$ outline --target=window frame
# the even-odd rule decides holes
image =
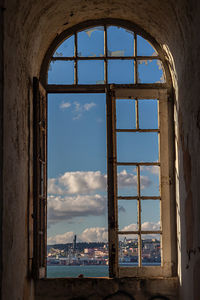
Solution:
[[[34,162],[33,169],[33,219],[34,235],[33,256],[33,260],[32,271],[34,279],[46,277],[46,275],[47,235],[47,168],[47,95],[46,90],[35,76],[33,79],[33,103],[34,101],[33,110],[33,158]]]
[[[170,277],[176,275],[177,271],[176,260],[176,238],[175,225],[174,160],[173,121],[173,103],[171,79],[168,66],[161,48],[153,38],[133,23],[116,19],[102,19],[104,20],[87,21],[66,30],[58,36],[56,38],[51,45],[48,50],[43,61],[39,80],[45,88],[46,94],[57,93],[106,93],[107,111],[107,136],[108,190],[108,220],[109,242],[109,277],[113,278],[118,277],[154,277],[161,276]],[[161,215],[163,226],[167,229],[162,239],[163,251],[161,267],[148,267],[118,268],[118,240],[117,233],[118,227],[116,205],[116,163],[114,154],[115,142],[115,136],[113,135],[115,123],[113,100],[116,97],[126,96],[130,97],[159,99],[160,105],[159,119],[163,123],[161,131],[165,139],[160,138],[160,151],[165,159],[160,161],[161,171],[164,167],[165,173],[161,173],[161,185],[162,193],[166,199],[162,208]],[[164,83],[143,84],[139,83],[131,84],[94,84],[88,85],[75,83],[71,85],[62,84],[48,84],[47,79],[48,67],[55,49],[68,37],[74,33],[74,32],[97,26],[109,26],[107,25],[119,26],[135,32],[140,35],[152,44],[158,53],[159,57],[163,64],[163,69],[165,70],[166,82]],[[39,238],[38,235],[37,225],[34,225],[35,237],[34,241],[35,249],[33,264],[35,277],[40,278],[45,277],[46,273],[44,269],[47,265],[43,265],[43,271],[38,271],[40,268],[38,261],[39,251],[37,250]],[[35,186],[38,186],[38,169],[36,166],[34,172]],[[38,197],[35,191],[34,202],[37,208]],[[37,212],[33,223],[37,224]],[[41,83],[37,83],[35,87],[36,91]],[[42,224],[46,224],[46,215]],[[168,147],[166,147],[166,136],[168,141]],[[37,133],[34,138],[38,140]],[[46,231],[45,233],[45,242],[46,244]],[[37,95],[37,90],[33,95]],[[38,115],[35,110],[34,114]]]
[[[109,234],[109,254],[110,252],[109,262],[111,259],[110,270],[110,277],[153,277],[159,277],[157,276],[170,277],[173,275],[172,265],[173,257],[171,250],[171,245],[169,241],[172,239],[173,231],[170,212],[172,211],[171,204],[171,200],[172,188],[171,184],[173,176],[173,169],[170,168],[171,155],[169,149],[171,148],[170,139],[170,131],[169,112],[171,104],[169,100],[167,90],[165,89],[142,89],[122,88],[113,86],[111,91],[109,94],[107,103],[110,103],[110,108],[108,113],[112,112],[112,117],[110,121],[110,127],[107,132],[108,136],[110,136],[108,141],[112,145],[110,151],[108,146],[108,153],[107,157],[108,163],[108,203],[109,222],[108,226]],[[137,162],[133,163],[120,163],[117,161],[116,144],[116,126],[115,103],[116,99],[157,99],[158,103],[159,113],[158,117],[159,123],[159,163],[153,162],[152,165],[160,165],[160,186],[161,214],[160,218],[161,222],[161,230],[157,231],[162,235],[161,244],[161,266],[144,266],[140,265],[137,267],[119,267],[118,258],[118,233],[122,234],[122,232],[118,230],[118,213],[117,204],[118,200],[117,193],[117,165],[133,165],[138,166],[151,165],[151,163],[141,163]],[[140,234],[157,233],[154,231],[144,232],[139,228]],[[140,245],[137,249],[141,251],[142,246]],[[138,195],[136,200],[143,198]],[[137,128],[134,132],[141,132]],[[132,232],[132,234],[138,234],[138,232]],[[140,253],[137,257],[141,257],[141,252]],[[109,221],[113,219],[113,224]],[[109,183],[110,187],[111,192],[109,192]],[[109,118],[107,118],[107,122],[109,122]],[[126,233],[130,234],[131,232]]]

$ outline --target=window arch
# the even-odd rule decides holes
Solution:
[[[171,85],[169,71],[162,52],[158,44],[148,35],[132,23],[108,19],[96,21],[85,22],[66,31],[56,38],[50,47],[45,57],[41,71],[40,79],[48,94],[59,93],[106,93],[107,127],[108,222],[109,244],[109,277],[138,276],[172,276],[174,273],[175,253],[172,241],[175,235],[173,225],[174,220],[173,201],[173,153],[169,148],[173,148],[172,139],[172,119]],[[37,223],[41,224],[40,228],[35,225],[36,230],[35,243],[35,259],[38,270],[45,267],[46,219],[46,194],[41,196],[41,186],[35,196],[35,211]],[[46,135],[41,135],[40,130],[47,130],[45,126],[41,129],[41,115],[36,108],[37,130],[36,137],[39,147],[35,151],[39,161],[35,171],[38,183],[43,186],[42,190],[46,191],[46,168],[40,167],[47,164],[47,158],[41,161],[41,156],[45,156],[46,150],[45,146],[42,148],[38,140],[42,136],[45,140]],[[145,258],[144,237],[155,237],[158,242],[154,245],[160,253],[161,259],[159,265],[146,267],[142,260]],[[135,226],[123,228],[120,225],[118,206],[126,202],[135,203],[137,219]],[[121,194],[119,187],[119,181],[120,167],[126,172],[130,167],[135,169],[136,192],[132,194]],[[153,155],[148,156],[148,151],[139,157],[132,155],[120,155],[120,141],[126,144],[125,148],[136,146],[139,140],[129,142],[134,136],[145,139],[140,146],[145,149],[154,145]],[[127,240],[129,236],[137,238],[137,266],[128,268],[123,266],[122,262],[127,248]],[[123,105],[129,102],[133,103],[135,117],[134,126],[120,125],[120,115],[117,111],[119,102]],[[148,208],[147,202],[160,207],[158,227],[145,228],[142,211]],[[158,174],[159,187],[155,193],[148,191],[143,193],[143,179],[147,172]],[[152,112],[158,121],[156,126],[148,123],[142,124],[142,110],[151,103],[155,107]],[[40,93],[35,92],[35,96],[38,100],[38,105],[43,112],[44,98],[44,91]],[[44,220],[42,221],[41,207],[38,203],[38,199],[43,199],[45,204],[42,210]],[[39,90],[39,83],[35,78],[35,88]],[[41,240],[41,231],[43,240],[39,242],[38,235]],[[45,141],[41,145],[47,145]]]
[[[113,83],[117,84],[119,82],[112,82],[112,80],[108,78],[108,60],[117,61],[118,59],[128,61],[132,60],[134,64],[133,73],[130,80],[130,84],[154,83],[171,89],[171,78],[168,66],[163,52],[156,40],[139,27],[131,22],[117,19],[103,19],[99,20],[85,21],[66,30],[57,36],[50,46],[44,58],[41,69],[40,78],[43,85],[48,84],[48,71],[50,63],[54,61],[69,61],[74,62],[74,69],[73,80],[69,80],[70,84],[77,84],[81,85],[82,83],[78,82],[77,63],[79,61],[91,60],[104,61],[104,76],[103,80],[98,80],[98,85],[109,83]],[[140,82],[138,71],[138,64],[140,71],[142,71],[141,67],[150,60],[154,62],[154,68],[157,68],[156,63],[158,63],[158,68],[162,69],[164,75],[152,81],[146,79],[146,82]],[[103,43],[100,35],[98,39],[101,41],[98,54],[93,52],[95,51],[85,52],[87,50],[78,48],[78,43],[82,37],[84,32],[87,33],[88,38],[92,37],[92,32],[97,31],[103,38]],[[120,39],[120,31],[125,33],[126,37],[125,40],[128,40],[127,36],[133,36],[129,40],[129,45],[127,49],[122,49],[109,47],[110,40],[108,36],[114,28],[115,32],[115,37]],[[67,46],[68,43],[68,50],[63,51],[62,47]],[[146,44],[146,48],[145,53],[142,44]],[[126,80],[125,84],[129,84]],[[92,45],[88,44],[89,48]],[[94,45],[94,38],[92,43]],[[90,84],[94,84],[91,81]]]
[[[76,85],[85,84],[127,84],[150,83],[165,83],[165,76],[162,66],[162,62],[156,50],[144,39],[139,35],[129,30],[116,26],[107,26],[105,25],[89,28],[76,32],[65,40],[56,50],[51,58],[50,71],[48,74],[48,84],[72,84]],[[60,70],[60,77],[54,78],[54,73],[56,73]],[[87,67],[87,74],[84,73]]]

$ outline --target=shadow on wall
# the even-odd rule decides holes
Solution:
[[[149,299],[150,300],[168,300],[170,299],[164,296],[158,295],[156,296],[154,296]]]
[[[112,294],[105,297],[104,300],[123,300],[121,299],[126,300],[134,300],[134,296],[133,298],[131,295],[124,291],[119,291],[116,293]]]
[[[118,291],[118,292],[107,296],[102,300],[136,300],[131,295],[124,291]],[[168,300],[170,299],[166,297],[161,295],[158,295],[154,296],[148,299],[151,300]],[[76,297],[74,298],[70,299],[72,300],[88,300],[87,298],[83,297]]]

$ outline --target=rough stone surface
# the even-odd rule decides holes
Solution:
[[[83,278],[85,279],[47,279],[37,282],[36,286],[37,300],[54,300],[52,299],[65,300],[85,299],[92,300],[104,300],[108,299],[119,300],[145,300],[147,299],[150,300],[152,297],[159,296],[161,300],[163,296],[170,300],[174,300],[178,299],[178,278],[162,279],[135,279],[131,278],[115,279],[98,278],[100,279]]]
[[[34,284],[28,277],[28,234],[32,229],[28,211],[31,199],[31,191],[29,177],[30,172],[31,140],[31,118],[32,102],[30,94],[30,83],[33,77],[39,75],[42,61],[49,46],[55,37],[64,30],[80,22],[91,19],[108,18],[119,18],[133,22],[151,34],[162,47],[170,66],[175,96],[175,112],[174,119],[176,151],[176,193],[177,215],[178,249],[178,273],[180,285],[180,300],[194,299],[200,292],[200,285],[196,284],[196,278],[199,273],[200,245],[200,187],[199,183],[200,175],[200,162],[199,158],[200,140],[199,112],[200,108],[199,100],[200,88],[200,41],[199,37],[200,19],[200,2],[196,0],[162,0],[147,1],[139,0],[104,0],[100,1],[92,0],[45,0],[8,0],[4,4],[1,0],[1,10],[4,15],[4,23],[1,29],[1,38],[4,34],[4,42],[0,46],[3,51],[0,55],[0,60],[3,56],[4,85],[3,106],[1,105],[1,119],[3,115],[3,153],[4,157],[3,172],[3,187],[1,211],[3,215],[3,241],[2,256],[3,266],[2,299],[7,300],[29,300],[34,299]],[[113,286],[113,291],[117,291]]]

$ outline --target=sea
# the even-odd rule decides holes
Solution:
[[[66,277],[76,278],[82,275],[85,277],[108,277],[109,275],[109,270],[107,265],[101,265],[97,266],[97,265],[80,266],[76,266],[58,265],[60,266],[54,265],[48,265],[47,268],[47,278],[68,278]],[[144,266],[152,266],[152,265],[156,266],[160,266],[160,263],[145,263]],[[132,267],[138,265],[136,264],[124,264],[123,267]]]
[[[47,266],[47,277],[50,278],[59,278],[68,277],[75,278],[79,276],[79,275],[83,275],[85,277],[108,277],[108,266],[104,265],[100,266],[93,265],[87,266],[65,266],[67,265],[59,266],[54,265],[52,266]]]

